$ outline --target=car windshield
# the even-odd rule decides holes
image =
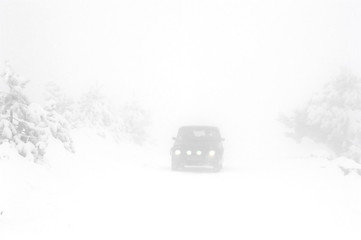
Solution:
[[[180,140],[218,140],[220,139],[220,135],[217,129],[215,128],[181,128],[178,133],[178,134],[177,138]]]

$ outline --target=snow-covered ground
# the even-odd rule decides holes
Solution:
[[[354,174],[344,176],[341,170],[321,156],[303,157],[297,153],[297,146],[290,142],[269,142],[269,146],[258,146],[253,149],[240,148],[247,143],[231,144],[232,139],[226,139],[225,146],[227,151],[224,170],[217,174],[199,170],[180,172],[170,172],[169,146],[164,144],[150,144],[142,147],[129,144],[117,144],[97,136],[88,131],[78,130],[74,133],[76,153],[72,154],[64,151],[62,145],[56,142],[51,142],[46,158],[47,162],[39,165],[28,162],[11,151],[11,146],[4,144],[0,146],[0,239],[7,239],[189,239],[337,239],[360,239],[361,235],[361,176]]]

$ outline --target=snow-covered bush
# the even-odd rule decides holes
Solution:
[[[336,79],[326,84],[322,90],[313,96],[305,106],[293,112],[292,116],[282,116],[281,120],[289,129],[288,135],[299,141],[304,137],[308,137],[319,142],[325,143],[329,147],[339,156],[347,156],[357,161],[361,161],[361,79],[349,73],[344,73],[339,75]]]

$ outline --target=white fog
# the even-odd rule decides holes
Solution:
[[[23,157],[13,129],[12,138],[5,134],[6,126],[19,127],[12,122],[13,112],[7,112],[7,98],[0,97],[1,120],[12,119],[0,126],[0,239],[23,239],[27,234],[33,239],[75,239],[82,235],[99,239],[200,239],[204,238],[225,239],[321,239],[325,236],[336,239],[346,235],[350,239],[360,239],[361,233],[356,224],[361,218],[361,194],[358,188],[361,182],[361,159],[359,134],[361,118],[358,97],[352,92],[339,96],[355,100],[334,114],[328,115],[328,109],[339,106],[328,97],[329,88],[325,90],[324,105],[309,101],[316,92],[345,73],[355,76],[358,87],[361,75],[361,2],[354,0],[306,0],[300,1],[268,0],[184,0],[180,1],[152,0],[55,1],[35,0],[0,0],[0,93],[7,94],[6,71],[8,65],[20,79],[29,80],[24,91],[30,102],[42,106],[40,111],[49,111],[45,97],[46,83],[53,82],[69,97],[77,101],[92,88],[99,88],[104,98],[119,106],[134,103],[144,110],[149,120],[144,141],[141,145],[125,140],[116,142],[98,135],[114,134],[115,128],[103,130],[80,121],[81,107],[75,106],[72,111],[74,122],[66,133],[67,142],[52,132],[54,138],[46,142],[47,150],[41,156],[42,164],[35,163],[39,156]],[[224,141],[223,170],[217,173],[199,171],[172,171],[170,151],[178,150],[177,130],[183,126],[217,126]],[[288,120],[293,121],[294,139],[286,137],[286,127],[279,117],[290,114],[303,105],[306,115],[305,122],[297,122],[302,113]],[[332,135],[337,124],[325,129],[322,120],[325,115],[328,123],[344,115],[351,123],[347,134]],[[69,141],[75,145],[74,154],[64,150],[62,144],[69,150]],[[90,222],[92,212],[99,223]],[[330,88],[336,92],[340,90],[335,83]],[[345,168],[342,161],[353,162]],[[189,202],[194,196],[196,205]],[[360,88],[353,90],[360,96]]]

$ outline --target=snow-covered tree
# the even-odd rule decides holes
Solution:
[[[45,107],[46,113],[46,121],[50,130],[52,136],[56,139],[60,140],[63,144],[65,148],[66,149],[71,152],[75,152],[74,145],[73,141],[69,133],[70,125],[66,118],[57,112],[57,106],[53,101],[49,101]]]
[[[121,108],[119,114],[121,120],[119,125],[122,135],[123,135],[132,141],[138,144],[141,144],[145,142],[147,138],[147,128],[149,125],[149,116],[145,110],[141,108],[139,104],[135,102],[132,102],[127,104]]]
[[[26,115],[26,109],[29,104],[29,100],[28,99],[23,92],[23,90],[29,81],[23,80],[17,75],[14,74],[10,66],[6,66],[4,73],[1,76],[4,81],[9,89],[7,92],[2,92],[3,97],[2,98],[2,114],[8,115],[11,123],[14,121],[14,118],[24,118]]]
[[[75,112],[76,110],[76,102],[71,98],[61,89],[59,85],[54,82],[49,82],[46,84],[46,88],[45,97],[46,105],[49,109],[50,105],[53,112],[54,111],[60,115],[68,121],[69,127],[74,128],[76,127],[77,121]]]
[[[54,82],[51,81],[46,84],[45,100],[48,101],[46,102],[52,101],[56,104],[54,110],[55,110],[60,114],[65,114],[73,109],[74,101],[73,99],[69,97],[59,85]]]
[[[69,150],[72,150],[71,139],[63,122],[53,120],[52,111],[44,109],[43,107],[35,103],[31,103],[25,95],[23,91],[28,81],[23,80],[17,75],[13,71],[9,66],[6,66],[5,72],[1,76],[2,79],[6,84],[8,91],[2,91],[0,102],[1,119],[0,120],[0,143],[6,141],[13,144],[19,154],[33,161],[38,161],[42,159],[45,153],[49,138],[51,133],[56,138],[63,142],[65,147]],[[55,133],[54,129],[58,129]]]
[[[128,103],[115,103],[110,101],[103,95],[99,86],[93,87],[82,96],[77,104],[77,110],[78,118],[82,123],[84,125],[89,126],[95,129],[99,135],[113,137],[117,142],[125,140],[126,141],[131,141],[140,144],[144,143],[147,138],[146,130],[149,123],[149,116],[136,102]]]
[[[338,155],[342,155],[350,157],[357,161],[361,161],[361,79],[349,73],[342,73],[334,80],[325,85],[323,89],[312,97],[308,103],[303,107],[295,111],[291,116],[287,117],[283,116],[282,121],[290,128],[289,136],[299,139],[303,137],[307,137],[326,144]]]
[[[90,88],[90,90],[83,94],[78,103],[78,109],[77,107],[79,118],[84,124],[91,125],[95,127],[108,127],[112,124],[113,118],[111,110],[109,109],[110,105],[107,102],[107,100],[101,92],[101,88],[97,86]]]

